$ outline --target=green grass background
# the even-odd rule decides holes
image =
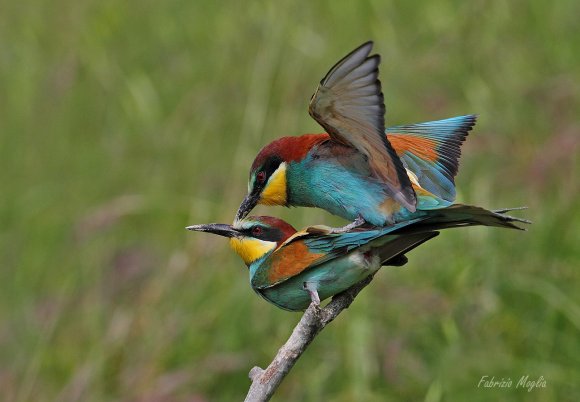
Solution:
[[[1,2],[0,9],[0,241],[0,400],[11,401],[241,401],[249,385],[247,374],[252,365],[266,365],[301,316],[271,307],[250,290],[246,268],[223,239],[184,231],[186,224],[230,221],[245,192],[248,168],[260,146],[279,136],[322,131],[307,114],[307,102],[320,78],[337,59],[367,39],[376,40],[375,50],[383,56],[381,75],[390,125],[432,120],[476,112],[480,120],[465,145],[458,179],[458,201],[494,208],[527,205],[531,209],[517,214],[535,221],[527,233],[475,227],[449,231],[411,253],[407,267],[383,269],[355,303],[317,338],[283,383],[275,401],[449,401],[580,401],[580,259],[579,234],[580,48],[577,1],[472,1],[398,2],[386,1],[254,2],[38,0]],[[321,210],[260,208],[258,212],[284,217],[298,227],[314,223],[342,224]],[[514,387],[521,376],[545,377],[548,387],[530,392]],[[476,387],[483,375],[513,380],[512,389],[485,389]]]

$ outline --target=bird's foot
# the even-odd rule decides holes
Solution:
[[[345,233],[351,230],[359,227],[362,226],[367,223],[363,217],[359,215],[354,221],[349,224],[342,227],[334,228],[330,228],[329,234],[338,234]]]
[[[303,287],[309,294],[311,299],[311,303],[312,303],[316,306],[320,306],[320,302],[321,302],[317,289],[317,284],[313,282],[304,282]]]

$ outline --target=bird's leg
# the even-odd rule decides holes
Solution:
[[[361,216],[359,215],[354,221],[342,227],[334,228],[330,228],[330,233],[333,234],[338,234],[345,233],[351,230],[359,227],[365,224],[366,223],[365,219]]]
[[[309,293],[311,300],[311,302],[318,306],[320,305],[320,298],[317,289],[317,284],[314,282],[304,282],[303,284],[303,288]]]

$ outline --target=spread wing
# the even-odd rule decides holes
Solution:
[[[380,82],[378,78],[379,55],[369,56],[373,43],[369,41],[353,51],[336,64],[321,81],[310,102],[309,113],[329,134],[333,140],[356,149],[365,156],[374,175],[385,183],[387,191],[394,199],[414,213],[416,206],[416,198],[409,179],[402,163],[384,134],[384,120],[385,106]]]
[[[461,154],[461,146],[477,120],[475,115],[467,115],[436,121],[387,128],[387,137],[401,160],[417,177],[419,183],[422,187],[438,197],[450,202],[454,201],[456,195],[454,178],[457,173]]]
[[[305,271],[342,255],[346,254],[379,238],[382,247],[396,240],[389,254],[392,258],[398,253],[392,250],[398,250],[399,254],[408,250],[409,246],[406,241],[396,241],[403,236],[398,235],[386,236],[390,234],[425,218],[418,218],[379,229],[362,230],[338,234],[328,234],[324,227],[309,227],[299,235],[284,243],[268,257],[260,265],[252,275],[251,280],[252,287],[258,289],[268,288],[296,276]]]

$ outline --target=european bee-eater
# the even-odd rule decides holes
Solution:
[[[294,311],[304,310],[312,302],[317,303],[348,288],[374,273],[383,265],[404,265],[407,260],[404,254],[438,234],[437,230],[454,227],[480,225],[520,229],[513,221],[528,223],[527,221],[505,215],[506,210],[492,212],[478,207],[456,204],[444,209],[429,211],[427,215],[380,228],[366,229],[359,228],[345,233],[333,233],[330,227],[313,226],[298,232],[283,220],[265,216],[251,217],[235,221],[233,225],[221,224],[209,224],[189,226],[189,230],[213,233],[230,238],[230,245],[248,266],[251,286],[256,292],[268,301],[283,309]]]
[[[451,205],[455,198],[454,177],[457,173],[460,147],[476,120],[474,115],[462,116],[439,121],[387,128],[385,135],[384,118],[385,108],[378,73],[379,55],[369,56],[373,42],[367,42],[347,55],[330,70],[320,83],[310,102],[309,113],[328,133],[279,138],[263,148],[253,162],[250,173],[248,194],[238,209],[235,219],[242,219],[258,204],[273,205],[319,207],[351,221],[343,231],[368,223],[378,227],[422,215],[413,212],[443,208]]]

